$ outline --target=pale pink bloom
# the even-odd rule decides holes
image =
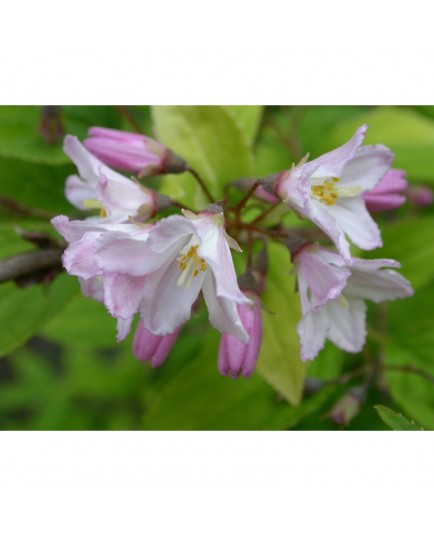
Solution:
[[[99,209],[100,214],[97,220],[103,219],[108,222],[113,223],[127,222],[131,217],[142,222],[156,213],[158,200],[156,192],[145,188],[137,182],[120,175],[95,158],[75,137],[68,135],[64,141],[64,151],[78,167],[79,175],[71,175],[67,180],[65,190],[66,197],[73,205],[82,210]]]
[[[314,222],[330,237],[347,262],[351,259],[348,241],[345,234],[360,248],[370,250],[382,245],[379,229],[367,211],[363,197],[365,192],[373,189],[389,170],[394,154],[383,145],[370,145],[361,147],[368,126],[364,125],[358,129],[353,137],[344,145],[309,162],[303,161],[289,170],[281,173],[272,180],[273,192],[285,202]]]
[[[129,320],[139,311],[145,328],[155,335],[171,334],[189,319],[193,304],[202,290],[209,313],[209,319],[212,325],[221,332],[228,332],[246,342],[248,337],[237,311],[237,304],[251,303],[239,290],[229,246],[238,247],[235,241],[225,234],[223,213],[209,210],[196,214],[184,211],[185,216],[172,215],[157,222],[148,230],[144,230],[145,238],[117,232],[104,233],[99,239],[95,252],[95,262],[103,273],[105,305],[113,316]]]
[[[182,328],[179,328],[173,333],[161,336],[152,333],[144,327],[140,321],[135,332],[133,347],[133,353],[140,361],[150,361],[152,367],[158,367],[164,362],[177,339],[178,336]]]
[[[144,135],[107,128],[93,127],[88,130],[89,137],[84,140],[85,147],[100,160],[110,166],[137,174],[141,177],[165,173],[179,173],[186,170],[186,163],[162,144]]]
[[[304,361],[313,359],[323,347],[326,339],[330,339],[334,344],[343,350],[355,353],[360,352],[366,340],[366,305],[364,300],[368,299],[376,303],[411,296],[413,292],[410,283],[402,276],[391,268],[399,268],[400,264],[394,260],[384,259],[368,260],[353,258],[351,264],[347,264],[338,253],[314,244],[304,245],[293,257],[297,274],[302,313],[302,318],[297,328],[301,344],[301,357]]]
[[[103,302],[104,296],[102,273],[101,269],[94,263],[94,249],[97,241],[103,233],[110,231],[116,231],[121,233],[140,234],[141,239],[145,239],[144,227],[133,224],[115,224],[107,223],[103,220],[98,221],[86,220],[77,220],[71,221],[65,216],[61,215],[54,218],[50,221],[57,231],[69,244],[64,253],[62,259],[63,266],[70,275],[78,276],[82,293],[96,301]],[[127,321],[118,318],[118,340],[123,339],[128,333],[132,318]]]
[[[243,325],[250,338],[249,342],[243,342],[228,333],[224,333],[221,338],[218,354],[218,367],[221,374],[232,378],[236,378],[240,375],[247,377],[251,375],[255,367],[259,354],[262,338],[262,325],[261,302],[259,297],[254,291],[245,291],[246,297],[251,299],[251,304],[240,304],[237,306],[239,315]]]
[[[367,209],[372,212],[377,211],[392,210],[400,206],[405,203],[406,199],[402,192],[407,189],[408,183],[405,179],[405,171],[396,169],[391,169],[386,174],[373,189],[363,194]]]

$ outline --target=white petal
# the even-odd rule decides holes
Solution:
[[[119,318],[117,321],[117,341],[119,342],[124,339],[129,333],[131,328],[132,320],[133,322],[133,317],[126,319]]]
[[[321,311],[315,312],[311,311],[304,315],[298,324],[297,331],[300,338],[301,352],[301,359],[304,361],[314,359],[319,352],[324,346],[329,326],[329,321],[327,315],[322,309]]]
[[[363,142],[367,128],[366,124],[357,129],[353,137],[343,145],[321,156],[311,162],[317,164],[318,168],[313,175],[313,177],[341,177],[342,172],[347,163],[352,159]]]
[[[340,254],[344,257],[345,261],[350,262],[351,257],[349,244],[345,236],[344,230],[336,220],[329,210],[331,207],[323,204],[312,199],[307,205],[308,211],[307,215],[316,224],[332,239]]]
[[[370,215],[366,208],[365,203],[362,197],[355,197],[351,198],[341,198],[337,200],[336,204],[327,206],[327,210],[334,219],[338,225],[359,248],[367,250],[371,250],[382,245],[381,235],[378,227]]]
[[[357,187],[361,188],[361,192],[369,191],[376,186],[389,170],[394,157],[392,151],[383,145],[370,145],[358,149],[354,157],[346,165],[340,177],[345,186]]]
[[[354,353],[361,352],[366,338],[366,305],[363,301],[358,299],[348,298],[345,302],[338,300],[328,302],[322,311],[325,314],[329,315],[330,329],[328,337],[334,344],[343,350]]]
[[[407,297],[412,295],[413,291],[409,282],[400,274],[394,270],[380,268],[391,266],[392,267],[399,267],[399,263],[395,261],[387,259],[365,260],[359,259],[355,259],[351,268],[352,274],[344,294],[353,297],[363,299],[368,299],[376,303],[384,301]]]
[[[89,200],[95,200],[97,199],[95,190],[94,186],[82,180],[76,175],[72,175],[67,179],[65,187],[65,195],[69,202],[76,207],[81,210],[87,210],[86,206],[84,205],[84,201]]]
[[[213,274],[207,270],[202,289],[204,297],[209,313],[209,320],[212,326],[222,333],[228,333],[245,343],[249,342],[249,337],[242,324],[235,301],[217,296],[217,288],[215,279]]]
[[[133,277],[120,274],[104,274],[104,303],[109,311],[114,317],[127,319],[133,316],[138,310],[145,282],[145,277]]]
[[[146,328],[152,333],[156,335],[164,335],[172,333],[189,319],[191,315],[191,307],[197,298],[200,291],[205,274],[204,272],[200,272],[197,277],[191,279],[191,286],[183,285],[178,285],[178,281],[182,273],[178,266],[178,262],[172,260],[165,264],[157,271],[147,276],[146,277],[140,305],[140,313]]]

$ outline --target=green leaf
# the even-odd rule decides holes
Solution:
[[[361,116],[340,123],[324,140],[323,150],[329,150],[340,145],[348,140],[354,133],[357,127],[364,123],[368,124],[369,128],[366,136],[365,143],[370,144],[381,143],[391,148],[395,155],[394,167],[406,170],[410,181],[421,181],[434,182],[434,121],[410,109],[389,107],[380,107]]]
[[[398,431],[421,431],[422,429],[412,422],[408,421],[406,418],[389,408],[382,405],[376,405],[374,407],[378,413],[383,422],[393,430]]]
[[[256,372],[249,378],[239,378],[235,380],[220,375],[217,369],[217,354],[220,335],[209,328],[205,333],[202,328],[200,347],[188,346],[184,347],[182,338],[178,340],[169,358],[167,365],[173,366],[174,362],[184,359],[184,367],[178,367],[176,372],[166,384],[155,393],[148,412],[145,416],[144,427],[148,430],[244,430],[283,429],[287,428],[297,410],[278,400],[274,391]],[[159,372],[164,377],[167,373],[165,363]],[[183,336],[197,339],[197,333]],[[184,354],[189,347],[190,353]],[[297,414],[298,420],[303,415]]]
[[[259,128],[263,112],[263,106],[232,106],[224,106],[224,107],[234,119],[242,131],[245,139],[250,146],[254,144]]]
[[[253,158],[243,131],[232,115],[223,106],[154,106],[151,111],[159,140],[186,160],[189,165],[199,173],[216,199],[222,199],[224,194],[224,186],[230,181],[251,175],[253,168]],[[186,173],[181,175],[169,175],[164,178],[161,192],[175,198],[179,201],[200,210],[209,203],[190,174]]]
[[[116,320],[110,316],[103,305],[90,299],[79,293],[68,305],[65,309],[62,314],[55,317],[44,327],[42,334],[51,340],[59,344],[69,345],[73,342],[77,347],[84,348],[89,348],[108,347],[116,345]]]
[[[17,288],[13,282],[0,284],[0,324],[5,328],[0,331],[0,357],[6,355],[19,346],[40,330],[45,323],[53,316],[60,312],[77,291],[77,282],[65,274],[61,274],[50,286],[36,285],[23,289]]]
[[[402,265],[401,273],[410,280],[415,290],[420,289],[434,279],[434,216],[423,216],[416,219],[404,219],[382,226],[382,236],[384,245],[381,250],[375,250],[375,252],[369,252],[366,256],[373,259],[381,257],[395,259],[399,261]]]
[[[69,214],[76,211],[66,199],[64,193],[66,178],[75,171],[73,165],[57,166],[52,166],[19,161],[10,159],[0,158],[0,195],[12,198],[18,202],[28,207],[46,210],[52,212],[53,216],[60,213]]]
[[[68,157],[62,152],[62,138],[53,144],[47,144],[39,130],[42,110],[42,106],[1,106],[0,111],[0,156],[31,163],[53,165],[62,165],[69,162]],[[72,134],[83,138],[86,134],[89,127],[95,125],[117,128],[121,123],[121,118],[114,107],[100,106],[66,106],[61,108],[61,119],[66,133]]]
[[[434,390],[433,386],[434,370],[434,362],[432,356],[432,349],[434,345],[434,310],[432,305],[434,301],[434,282],[424,288],[423,292],[418,292],[410,299],[397,301],[388,306],[388,337],[383,349],[386,367],[386,377],[390,392],[395,401],[409,416],[428,429],[434,429]]]
[[[300,403],[307,366],[300,360],[300,349],[296,326],[300,318],[299,298],[295,291],[295,274],[289,274],[290,268],[288,249],[279,244],[271,243],[268,250],[269,258],[269,271],[267,275],[266,286],[263,296],[264,312],[263,310],[264,332],[260,356],[257,367],[258,372],[283,396],[292,404],[296,406]]]

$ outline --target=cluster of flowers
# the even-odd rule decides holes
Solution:
[[[264,285],[264,272],[256,279],[250,273],[237,280],[230,249],[240,251],[237,242],[226,233],[224,213],[220,203],[212,204],[196,214],[188,210],[156,220],[157,213],[171,204],[171,200],[116,172],[108,166],[133,173],[139,177],[167,173],[180,173],[190,168],[183,160],[158,142],[143,135],[93,127],[83,145],[75,137],[66,136],[63,148],[78,168],[78,174],[66,179],[66,196],[71,203],[81,210],[93,210],[93,215],[84,220],[70,220],[65,216],[57,216],[51,222],[69,244],[63,256],[64,266],[69,273],[79,277],[83,294],[103,303],[117,321],[118,341],[129,333],[134,316],[140,314],[133,347],[134,355],[157,366],[164,362],[184,323],[190,318],[201,290],[208,310],[210,323],[222,333],[218,359],[220,373],[234,377],[252,374],[260,350],[262,335],[262,319],[260,294]],[[398,207],[406,199],[400,194],[407,185],[402,171],[390,169],[393,158],[391,151],[382,145],[362,146],[367,126],[362,126],[346,144],[310,162],[304,160],[291,169],[256,182],[256,196],[271,204],[282,201],[315,223],[334,243],[336,250],[308,242],[292,234],[288,245],[297,274],[302,313],[298,327],[302,360],[314,359],[327,339],[348,352],[360,352],[366,337],[366,298],[376,302],[409,296],[413,293],[408,281],[392,269],[400,266],[395,260],[365,260],[351,257],[348,238],[361,249],[370,250],[382,245],[380,233],[368,210],[384,210]]]

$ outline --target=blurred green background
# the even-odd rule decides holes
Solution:
[[[396,211],[374,215],[382,230],[384,247],[368,254],[370,258],[395,258],[403,264],[402,272],[416,289],[413,298],[369,308],[368,342],[360,355],[349,355],[328,344],[312,364],[305,366],[299,360],[295,327],[298,321],[298,303],[287,253],[278,246],[270,246],[270,271],[264,303],[276,316],[264,312],[265,334],[258,368],[251,378],[234,380],[220,376],[217,371],[218,334],[210,327],[203,308],[187,323],[167,361],[157,370],[136,360],[131,352],[133,334],[120,344],[115,343],[115,322],[101,305],[81,296],[76,279],[63,273],[51,281],[18,288],[13,282],[0,283],[0,430],[331,430],[434,429],[434,206],[420,207],[410,201]],[[369,126],[366,142],[387,144],[396,154],[394,166],[405,170],[411,186],[434,186],[434,106],[380,107],[351,106],[265,107],[260,106],[152,107],[65,106],[58,109],[6,106],[0,108],[0,260],[36,247],[18,235],[16,229],[55,233],[48,220],[56,214],[78,215],[64,197],[65,179],[76,170],[62,151],[62,134],[71,133],[83,139],[92,125],[141,131],[161,140],[201,172],[215,196],[221,199],[226,183],[247,175],[260,177],[286,169],[307,153],[313,158],[345,142],[363,122]],[[149,184],[199,210],[204,203],[197,186],[186,176],[152,178]]]

